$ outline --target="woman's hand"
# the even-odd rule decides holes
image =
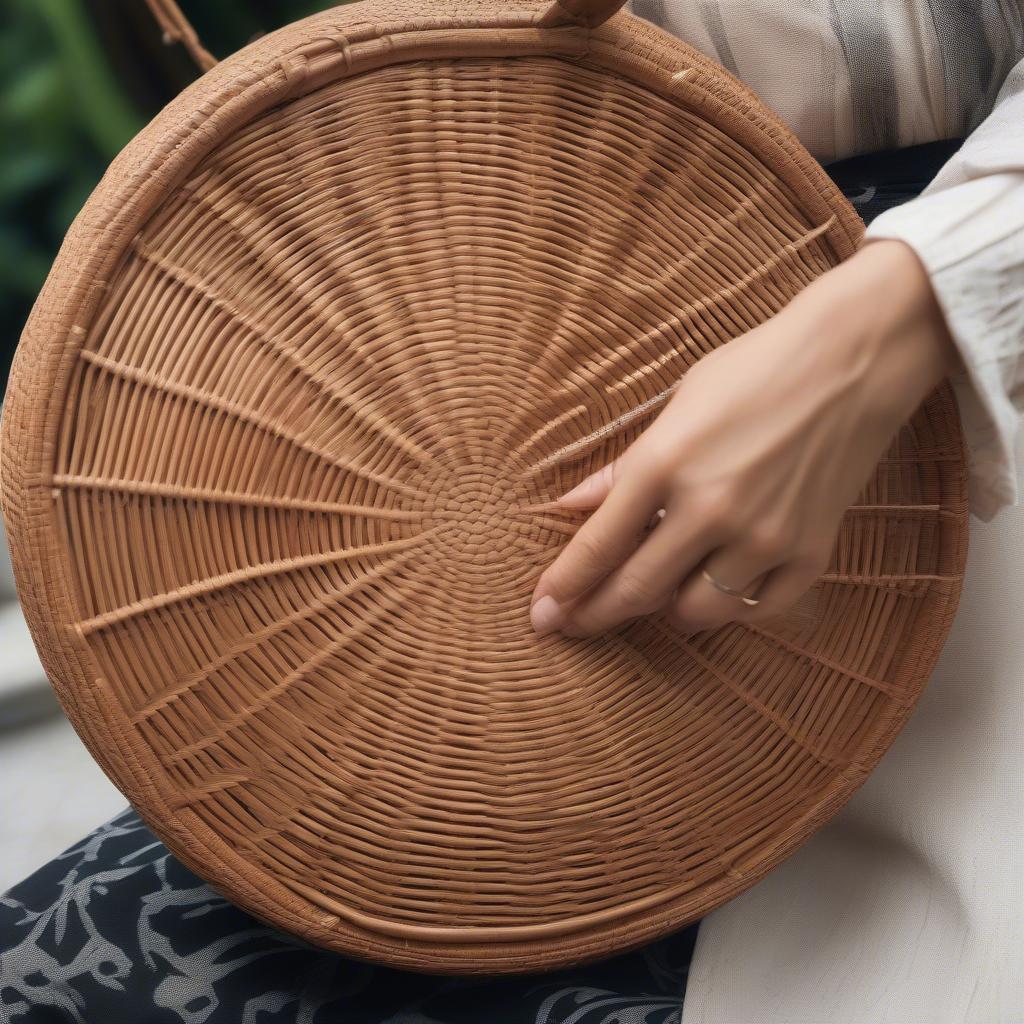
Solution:
[[[688,632],[714,627],[731,620],[758,622],[785,611],[825,571],[843,511],[855,500],[900,426],[959,360],[925,271],[913,251],[901,241],[872,241],[849,260],[816,280],[771,320],[709,354],[688,371],[658,419],[615,463],[592,475],[558,501],[566,508],[596,509],[537,583],[531,611],[534,627],[540,634],[558,630],[576,636],[596,634],[641,615],[665,609],[678,627]],[[701,568],[726,585],[758,598],[756,608],[722,592],[702,577]]]

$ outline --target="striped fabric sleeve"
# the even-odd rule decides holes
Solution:
[[[961,358],[961,365],[951,378],[961,412],[969,455],[971,512],[987,522],[1004,506],[1019,503],[1022,484],[1015,471],[1015,451],[1024,410],[1024,63],[1016,64],[999,94],[993,110],[919,197],[880,215],[869,226],[866,239],[897,238],[913,247],[927,270]]]

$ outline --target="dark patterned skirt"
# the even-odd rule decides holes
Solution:
[[[544,974],[502,978],[429,976],[378,967],[313,948],[250,917],[224,899],[172,857],[134,812],[126,810],[0,898],[0,1024],[361,1024],[675,1024],[680,1020],[689,963],[697,934],[697,924],[631,953],[595,964]],[[866,220],[917,195],[959,143],[943,142],[843,161],[826,168]]]
[[[130,809],[95,831],[0,899],[0,1021],[34,1024],[380,1024],[661,1024],[679,1020],[695,926],[633,953],[587,967],[525,977],[436,977],[374,966],[317,949],[261,923],[229,903],[177,861]]]

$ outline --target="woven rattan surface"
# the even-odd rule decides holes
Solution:
[[[765,627],[733,625],[685,638],[653,618],[601,639],[537,638],[528,625],[531,587],[579,521],[546,503],[624,449],[653,418],[667,389],[703,354],[770,316],[810,280],[855,250],[862,225],[817,166],[750,93],[684,45],[624,14],[597,28],[537,29],[538,6],[360,3],[288,27],[223,62],[169,107],[118,159],[72,229],[19,347],[4,423],[3,496],[21,595],[47,670],[78,731],[105,769],[179,858],[249,910],[320,945],[406,967],[440,971],[523,971],[603,956],[683,926],[748,887],[828,820],[864,779],[911,712],[952,622],[966,555],[965,471],[959,424],[949,387],[937,389],[903,430],[842,526],[830,568],[791,614]]]

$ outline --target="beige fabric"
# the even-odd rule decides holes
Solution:
[[[867,238],[900,238],[912,246],[925,264],[962,358],[962,369],[952,377],[969,449],[971,512],[988,520],[1003,506],[1019,501],[1020,485],[1014,470],[1014,443],[1024,403],[1024,129],[1024,64],[1022,60],[1006,81],[993,111],[918,199],[882,213],[868,228]]]
[[[973,0],[969,3],[934,0],[803,0],[630,0],[628,8],[712,57],[754,90],[796,133],[814,156],[825,162],[860,153],[965,136],[986,116],[1011,69],[1024,55],[1024,6],[1013,0]]]
[[[701,927],[681,1024],[1020,1024],[1024,1019],[1024,727],[1024,507],[1007,507],[989,523],[972,518],[971,549],[959,615],[931,682],[908,725],[868,781],[831,824],[756,887],[707,918]],[[1024,472],[1024,458],[1017,454],[1017,472]]]

